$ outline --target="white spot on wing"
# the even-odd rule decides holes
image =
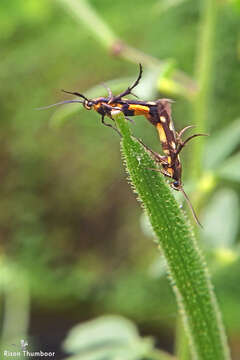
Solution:
[[[156,105],[156,103],[154,102],[149,101],[149,102],[146,103],[149,105]]]
[[[172,121],[170,121],[169,128],[171,131],[174,131],[174,129]]]
[[[176,145],[172,140],[171,145],[171,147],[174,149],[176,149]]]

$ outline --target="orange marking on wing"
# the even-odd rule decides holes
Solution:
[[[173,169],[171,168],[169,168],[166,170],[168,174],[172,177],[173,175]]]
[[[160,141],[164,143],[168,142],[167,141],[166,135],[161,123],[157,123],[157,128],[159,135]]]
[[[129,104],[129,110],[133,110],[134,111],[134,115],[147,115],[149,112],[149,107],[141,105],[135,104]]]

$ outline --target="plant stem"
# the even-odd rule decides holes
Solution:
[[[132,138],[128,125],[121,113],[116,116],[116,121],[122,136],[121,147],[127,170],[130,176],[131,183],[143,205],[148,216],[153,229],[156,235],[157,241],[165,257],[167,263],[172,286],[175,293],[178,305],[191,346],[191,350],[196,359],[207,360],[217,360],[229,359],[229,354],[221,318],[213,291],[207,268],[203,260],[192,232],[186,222],[186,220],[173,195],[162,176],[157,172],[148,170],[156,166],[153,161],[136,139]]]
[[[175,344],[175,350],[176,358],[179,360],[191,360],[190,356],[190,352],[188,339],[186,334],[184,328],[181,317],[178,314],[176,325]]]

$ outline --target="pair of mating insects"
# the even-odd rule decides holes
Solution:
[[[78,96],[84,100],[77,99],[64,101],[45,107],[46,108],[58,105],[70,103],[82,103],[86,110],[94,110],[101,115],[102,123],[107,126],[111,127],[118,132],[118,130],[111,124],[105,122],[105,118],[106,116],[113,120],[112,112],[117,110],[122,112],[129,121],[128,116],[144,115],[153,126],[154,125],[158,132],[164,155],[163,156],[150,149],[139,139],[137,139],[151,156],[157,164],[161,165],[161,169],[150,169],[161,172],[165,176],[172,179],[171,187],[176,190],[182,192],[192,212],[194,218],[198,225],[201,225],[198,219],[190,201],[182,186],[182,168],[179,155],[184,146],[193,138],[199,136],[206,136],[206,134],[196,134],[189,136],[184,142],[181,138],[185,131],[193,127],[194,126],[188,126],[184,128],[179,132],[175,130],[171,114],[171,104],[173,101],[169,99],[160,99],[156,101],[147,102],[136,100],[130,100],[123,97],[132,94],[132,90],[138,85],[142,75],[142,67],[139,63],[139,74],[135,82],[123,92],[116,96],[113,96],[112,92],[108,87],[108,97],[101,97],[94,99],[89,99],[85,96],[77,92],[63,91],[69,94]]]

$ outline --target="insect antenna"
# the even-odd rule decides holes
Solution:
[[[77,92],[73,92],[67,91],[62,89],[61,91],[65,93],[72,94],[70,95],[75,95],[84,99],[85,100],[89,101],[89,99],[82,94]]]
[[[56,103],[46,106],[38,108],[35,109],[37,110],[41,110],[48,109],[52,107],[65,104],[72,103],[83,103],[83,101],[79,100],[66,100],[64,101],[63,101]]]
[[[179,144],[179,145],[177,149],[177,154],[181,153],[180,152],[190,140],[196,137],[203,136],[208,136],[210,135],[206,134],[198,133],[200,134],[195,134],[189,137],[185,140],[182,143],[181,138]]]
[[[133,94],[132,93],[132,91],[138,84],[142,76],[143,68],[142,70],[142,66],[139,62],[139,73],[137,78],[134,83],[130,86],[124,91],[118,95],[112,98],[110,102],[110,103],[118,100],[125,96],[130,95],[128,94],[132,94],[133,96],[137,96]]]
[[[181,137],[185,132],[186,131],[191,128],[196,127],[195,125],[191,125],[184,127],[178,134],[179,138],[181,138]]]
[[[187,202],[189,207],[196,222],[202,229],[203,227],[199,220],[197,216],[190,200],[188,196],[185,192],[183,188],[182,187],[178,189],[183,193],[183,194]]]
[[[136,80],[129,88],[130,91],[137,86],[142,76],[142,73],[143,71],[141,63],[139,63],[139,74]]]

